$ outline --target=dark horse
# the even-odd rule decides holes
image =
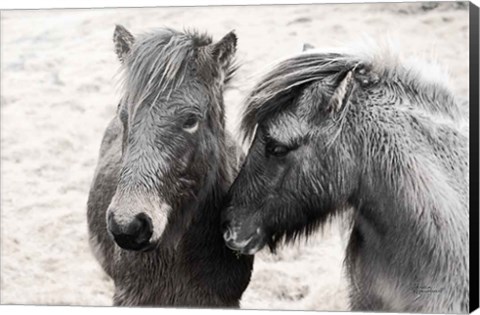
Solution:
[[[346,263],[352,310],[427,312],[467,312],[469,303],[468,254],[469,226],[468,138],[462,134],[460,108],[448,87],[430,73],[425,74],[421,69],[388,53],[369,55],[312,52],[292,57],[279,63],[261,80],[248,97],[242,123],[245,139],[252,141],[248,156],[229,192],[230,203],[224,212],[224,237],[228,246],[245,254],[253,254],[267,244],[273,249],[279,242],[295,240],[298,236],[311,234],[332,216],[342,214],[345,209],[353,208],[352,229],[346,255]]]
[[[106,273],[115,281],[114,305],[144,305],[226,307],[238,307],[240,299],[250,280],[253,258],[248,256],[239,257],[225,246],[220,229],[220,213],[223,198],[238,170],[241,151],[225,130],[223,91],[235,68],[233,59],[236,48],[236,35],[232,32],[215,44],[208,35],[192,32],[179,32],[169,29],[163,29],[135,38],[123,27],[117,26],[114,33],[115,48],[124,70],[124,93],[116,114],[106,130],[101,146],[99,161],[89,195],[87,213],[91,247]]]

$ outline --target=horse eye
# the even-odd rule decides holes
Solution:
[[[289,153],[291,149],[286,146],[279,144],[272,143],[268,143],[266,146],[266,150],[268,155],[271,155],[277,157],[282,157]]]
[[[194,132],[198,128],[198,124],[199,122],[197,117],[192,115],[185,120],[182,128],[188,132]]]

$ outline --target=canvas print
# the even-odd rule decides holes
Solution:
[[[479,128],[470,124],[470,108],[478,105],[478,69],[471,70],[470,54],[478,56],[478,42],[472,41],[472,24],[478,29],[478,7],[468,2],[385,3],[26,10],[3,10],[1,14],[1,304],[96,306],[127,306],[431,313],[469,313],[478,301],[478,263],[478,251],[469,247],[479,234],[472,229],[470,198],[470,174],[472,156],[469,132]],[[471,277],[471,268],[477,271],[477,279]]]

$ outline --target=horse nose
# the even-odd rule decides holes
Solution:
[[[233,250],[238,250],[243,246],[240,244],[238,244],[238,239],[237,241],[238,235],[238,228],[236,227],[231,227],[233,226],[228,223],[230,222],[226,222],[222,225],[223,233],[223,238],[227,247],[228,247]]]
[[[234,234],[232,228],[227,224],[226,223],[223,227],[223,237],[226,242],[228,242],[234,239]]]
[[[146,248],[150,245],[149,241],[153,233],[153,227],[151,218],[143,212],[135,216],[133,220],[127,224],[119,224],[115,218],[114,212],[110,212],[108,216],[108,228],[115,241],[121,248],[129,250],[141,250]]]
[[[222,224],[223,232],[223,236],[226,246],[232,250],[236,251],[243,254],[250,255],[255,253],[262,248],[266,243],[267,239],[265,234],[260,227],[253,230],[249,228],[241,228],[241,226],[232,225],[231,222],[225,222]]]
[[[234,232],[234,230],[232,226],[232,222],[230,220],[224,219],[223,218],[221,225],[221,232],[222,230],[224,240],[227,242],[231,240],[235,237]]]

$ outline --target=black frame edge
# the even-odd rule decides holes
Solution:
[[[469,70],[470,74],[469,85],[469,97],[470,111],[469,115],[470,135],[470,147],[469,151],[470,157],[470,232],[470,279],[470,301],[469,310],[472,312],[479,307],[479,118],[479,23],[479,8],[474,3],[470,2],[469,9],[469,43],[470,55]]]

